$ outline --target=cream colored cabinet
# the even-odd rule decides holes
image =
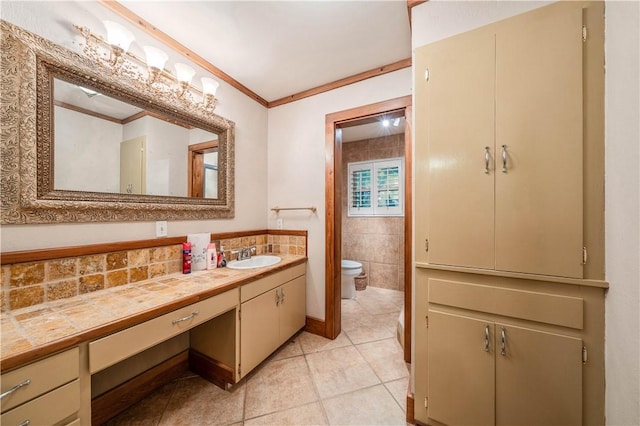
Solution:
[[[582,11],[581,6],[561,3],[538,10],[416,49],[415,83],[416,101],[416,260],[433,264],[579,278],[583,276],[583,73]]]
[[[1,399],[2,409],[0,420],[1,425],[49,425],[70,423],[77,419],[80,408],[79,350],[77,347],[9,372],[2,375],[2,395]]]
[[[289,338],[305,325],[306,315],[305,307],[306,303],[305,296],[306,281],[305,274],[306,265],[304,264],[247,285],[241,288],[241,307],[240,334],[241,338],[240,351],[240,377],[244,377]]]
[[[447,424],[512,425],[516,424],[545,425],[578,425],[582,423],[582,340],[577,338],[489,320],[433,310],[429,310],[428,347],[429,366],[428,407],[429,418]]]

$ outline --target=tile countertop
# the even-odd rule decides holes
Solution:
[[[286,268],[307,261],[305,256],[278,254],[283,260],[274,266],[245,270],[235,270],[227,268],[194,272],[190,274],[173,274],[102,290],[69,298],[2,313],[0,317],[0,369],[4,371],[89,340],[93,340],[213,296]]]

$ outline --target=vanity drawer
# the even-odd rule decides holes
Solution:
[[[92,342],[89,345],[89,365],[91,374],[95,373],[116,363],[190,329],[216,316],[232,309],[238,305],[239,294],[237,288],[221,294],[182,308]]]
[[[25,421],[29,420],[28,424],[42,426],[55,424],[79,411],[80,407],[80,384],[78,378],[76,380],[9,411],[1,415],[0,420],[1,425],[10,426],[24,424]]]
[[[2,394],[24,382],[30,380],[29,384],[20,387],[12,393],[7,395],[1,400],[2,410],[3,413],[8,410],[73,380],[79,378],[79,350],[77,347],[33,363],[9,372],[2,375],[1,382],[1,386]]]
[[[289,268],[274,274],[247,284],[242,286],[240,292],[241,302],[244,302],[253,298],[297,277],[304,275],[306,272],[306,263],[305,263]]]

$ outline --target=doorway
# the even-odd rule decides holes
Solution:
[[[343,172],[341,131],[335,131],[352,123],[386,114],[397,114],[404,112],[405,119],[405,162],[404,233],[404,355],[406,363],[411,361],[411,288],[412,230],[412,143],[411,139],[412,96],[407,96],[326,115],[325,126],[325,149],[326,153],[325,176],[325,221],[326,225],[325,258],[325,315],[324,336],[333,340],[341,333],[341,260],[342,218],[343,198],[347,196],[342,189]]]

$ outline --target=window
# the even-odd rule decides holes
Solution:
[[[404,194],[403,158],[393,158],[384,160],[348,163],[348,216],[403,216]]]

